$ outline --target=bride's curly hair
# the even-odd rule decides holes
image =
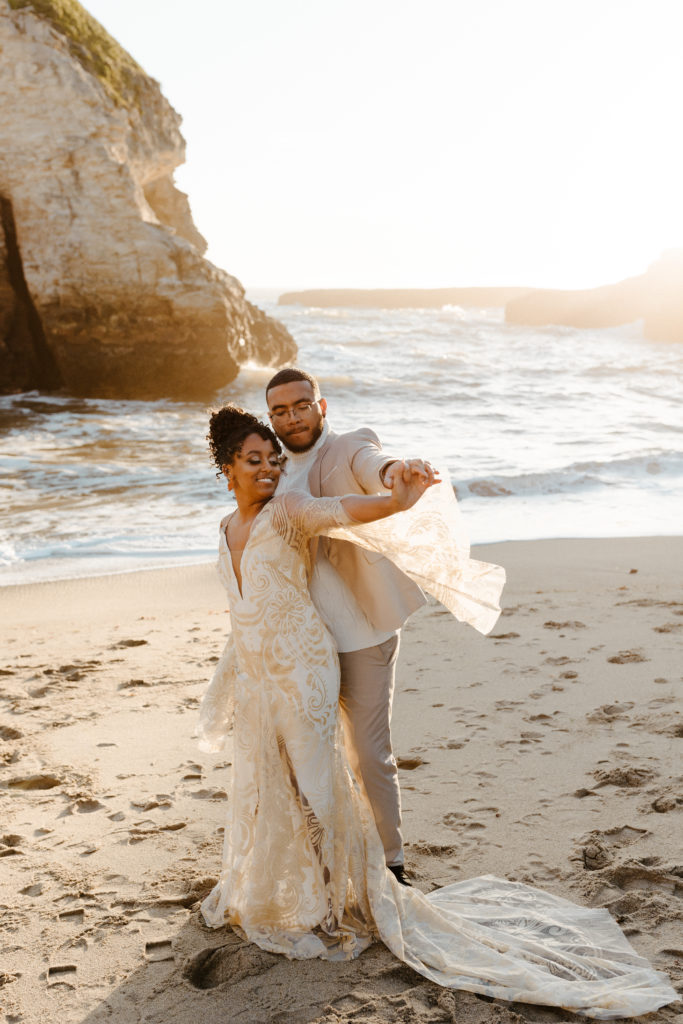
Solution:
[[[231,403],[211,412],[209,426],[209,433],[206,437],[209,444],[211,459],[218,468],[217,478],[221,476],[223,466],[231,463],[247,437],[251,434],[256,434],[265,440],[270,440],[279,456],[282,452],[281,446],[274,432],[254,415]]]

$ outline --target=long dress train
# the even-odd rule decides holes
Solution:
[[[387,555],[462,619],[486,633],[495,622],[504,575],[499,568],[470,559],[450,487],[430,489],[415,508],[369,526],[352,523],[338,498],[315,499],[297,491],[274,498],[257,516],[242,557],[240,593],[221,522],[219,572],[228,592],[233,629],[200,709],[200,745],[207,750],[219,750],[234,720],[233,779],[220,880],[201,906],[205,921],[215,928],[230,924],[264,949],[295,958],[349,959],[379,938],[403,961],[438,984],[511,1000],[554,1005],[602,1019],[643,1014],[678,998],[665,977],[637,955],[607,911],[579,906],[526,885],[486,876],[459,882],[426,895],[399,884],[387,868],[371,809],[348,765],[338,712],[339,674],[336,649],[309,596],[307,581],[309,539],[321,533],[350,540]]]

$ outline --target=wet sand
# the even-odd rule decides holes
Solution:
[[[0,589],[1,678],[0,751],[2,762],[0,846],[3,914],[0,1001],[10,1024],[260,1022],[476,1022],[573,1020],[570,1012],[489,1001],[468,993],[442,990],[405,967],[378,943],[352,963],[290,962],[241,942],[231,930],[209,931],[198,917],[198,902],[214,883],[221,857],[222,830],[230,786],[230,746],[220,755],[202,754],[192,738],[199,702],[230,627],[225,598],[212,565]],[[609,907],[636,949],[683,987],[683,944],[681,937],[683,783],[681,777],[683,646],[682,538],[513,542],[477,548],[477,556],[506,566],[508,577],[503,615],[489,637],[480,637],[433,603],[413,617],[403,632],[394,717],[394,746],[401,770],[408,868],[423,891],[466,877],[490,873],[524,881],[580,903]],[[680,1002],[649,1016],[648,1021],[674,1021]]]

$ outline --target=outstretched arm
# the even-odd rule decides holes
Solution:
[[[337,528],[350,525],[371,523],[412,507],[432,484],[424,475],[411,473],[406,481],[404,474],[398,474],[390,495],[358,495],[351,493],[344,496],[315,498],[308,494],[295,490],[286,492],[273,500],[273,525],[280,534],[287,537],[292,530],[309,537],[329,532]]]
[[[411,470],[406,467],[402,473],[395,473],[393,477],[391,495],[358,495],[350,494],[342,497],[341,502],[347,514],[358,523],[367,523],[375,521],[412,507],[427,489],[438,481],[434,478],[434,474],[426,474],[420,469]]]

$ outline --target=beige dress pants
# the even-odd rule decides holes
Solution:
[[[352,769],[363,785],[373,811],[379,834],[384,846],[387,864],[403,864],[403,840],[401,832],[401,809],[398,770],[392,750],[390,727],[399,639],[397,635],[376,646],[356,651],[339,653],[341,673],[340,690],[340,704],[343,715],[348,754]]]

